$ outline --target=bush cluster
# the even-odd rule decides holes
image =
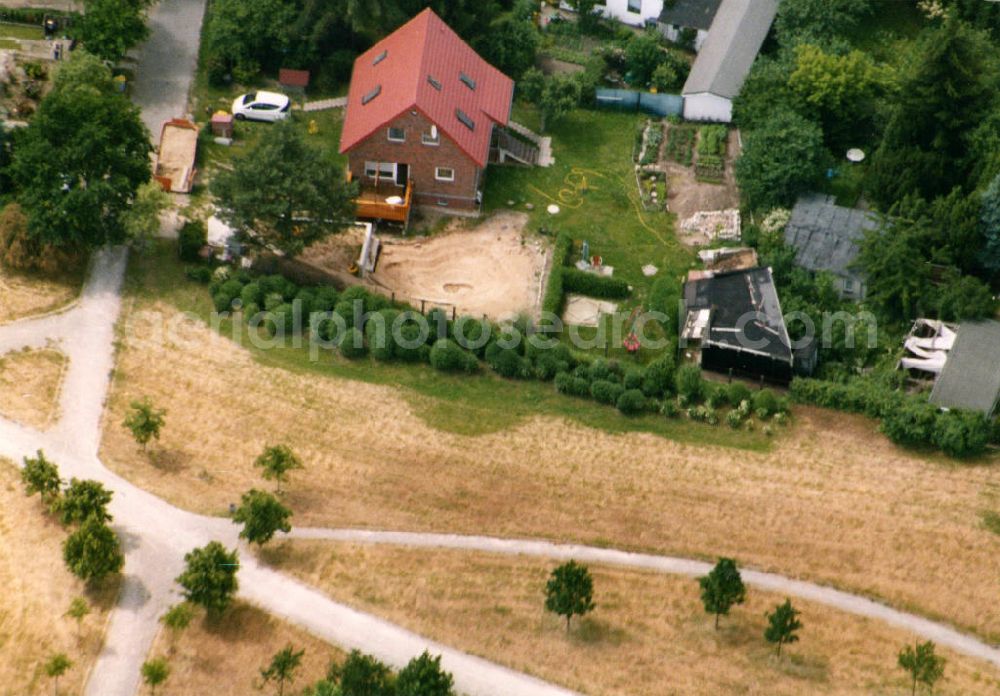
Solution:
[[[561,232],[556,237],[553,253],[553,263],[549,276],[542,306],[543,312],[559,315],[562,311],[565,293],[563,278],[564,270],[571,260],[573,245],[571,237]]]
[[[615,300],[626,299],[630,293],[630,288],[627,282],[620,279],[601,276],[571,267],[563,267],[562,272],[562,284],[565,292],[572,292],[596,298]]]

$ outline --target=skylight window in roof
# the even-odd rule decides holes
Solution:
[[[475,91],[476,87],[476,81],[464,72],[460,72],[460,80],[471,90]]]
[[[374,58],[372,65],[375,66],[377,65],[387,58],[388,54],[388,50],[384,50]]]
[[[442,86],[441,82],[436,79],[432,76],[428,75],[427,79],[428,83],[438,91],[442,91]]]
[[[373,89],[362,97],[362,105],[366,105],[380,95],[382,88],[381,83]]]
[[[464,111],[460,109],[456,109],[456,116],[461,123],[465,126],[471,131],[475,131],[475,123]]]

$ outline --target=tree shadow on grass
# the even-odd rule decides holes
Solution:
[[[191,455],[178,449],[158,448],[148,452],[148,458],[150,462],[156,469],[162,473],[173,474],[179,473],[188,468],[192,459]]]
[[[627,638],[626,631],[603,620],[592,617],[587,617],[579,620],[577,624],[571,629],[570,638],[574,642],[586,645],[599,645],[617,646],[622,644]]]
[[[274,636],[275,630],[274,620],[263,610],[243,602],[235,601],[221,616],[205,615],[202,624],[202,628],[206,633],[216,637],[227,643],[244,642],[257,642],[266,643]]]

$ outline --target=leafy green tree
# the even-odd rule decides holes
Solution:
[[[346,181],[340,168],[326,158],[322,151],[306,142],[300,130],[289,120],[270,127],[260,141],[247,154],[237,158],[232,170],[216,176],[212,182],[212,192],[216,196],[220,218],[236,229],[247,243],[264,249],[276,249],[289,256],[297,255],[310,245],[344,228],[354,218],[356,187]]]
[[[303,469],[303,464],[297,455],[286,444],[265,447],[264,451],[255,461],[255,465],[263,470],[263,477],[268,480],[274,480],[276,484],[276,492],[280,494],[282,483],[287,480],[288,471]]]
[[[341,696],[394,696],[392,672],[387,666],[376,658],[353,649],[342,665],[332,664],[328,675],[329,682],[339,685]]]
[[[39,449],[35,458],[25,457],[21,475],[27,495],[39,494],[44,505],[52,505],[57,499],[60,493],[61,481],[58,468],[55,464],[47,460],[43,452]]]
[[[165,423],[166,410],[156,409],[147,397],[139,401],[133,401],[130,405],[130,409],[122,425],[131,432],[138,445],[145,451],[148,443],[153,439],[159,440],[160,433]]]
[[[969,136],[988,113],[993,99],[995,71],[991,69],[991,48],[986,38],[959,20],[950,19],[941,26],[926,29],[914,48],[913,58],[903,75],[881,143],[873,155],[869,176],[869,194],[884,210],[908,194],[915,193],[929,200],[966,183],[974,163],[970,161]]]
[[[700,400],[703,396],[705,387],[699,366],[694,364],[684,364],[676,370],[675,379],[677,394],[693,402]]]
[[[889,410],[882,419],[881,429],[894,443],[911,447],[926,447],[933,441],[934,431],[937,419],[937,407],[922,399],[909,399],[902,404]]]
[[[115,63],[121,60],[129,49],[145,39],[149,34],[145,13],[150,0],[84,0],[84,12],[74,25],[78,37],[87,51],[104,60]]]
[[[579,103],[581,91],[580,83],[571,76],[562,74],[558,74],[546,78],[535,102],[539,109],[540,115],[540,130],[544,133],[549,125],[560,120],[576,107]]]
[[[593,599],[593,579],[586,566],[581,565],[572,560],[553,570],[552,574],[546,585],[546,595],[545,606],[546,610],[566,618],[566,629],[569,633],[571,620],[574,615],[583,615],[593,610],[595,606]]]
[[[441,668],[441,656],[433,657],[426,651],[419,656],[414,658],[400,671],[396,681],[395,692],[397,696],[453,696],[453,676]]]
[[[127,237],[140,249],[144,250],[158,233],[160,229],[160,214],[170,206],[171,201],[169,196],[157,181],[150,181],[140,186],[137,192],[134,203],[124,217],[124,224]]]
[[[76,51],[56,74],[53,90],[43,99],[31,123],[20,132],[11,168],[13,181],[19,190],[18,199],[28,216],[30,234],[39,244],[84,249],[123,241],[126,237],[124,219],[140,185],[150,179],[149,155],[150,149],[149,135],[141,121],[138,108],[116,90],[109,70],[95,57]]]
[[[937,316],[944,321],[962,321],[992,318],[996,314],[997,303],[993,298],[993,293],[990,287],[979,279],[972,276],[963,276],[953,273],[937,291]]]
[[[931,270],[927,262],[922,258],[915,234],[912,230],[900,227],[899,222],[884,220],[880,227],[867,233],[861,243],[856,265],[865,273],[867,290],[866,301],[882,318],[890,320],[905,320],[914,318],[924,305],[923,298],[930,284]]]
[[[170,668],[166,659],[162,657],[158,657],[148,661],[144,662],[141,668],[141,673],[144,683],[150,687],[150,692],[151,696],[155,696],[156,687],[164,683],[170,675]]]
[[[237,574],[239,565],[238,551],[228,551],[220,542],[214,541],[204,547],[195,549],[185,555],[186,569],[176,580],[184,590],[183,595],[187,601],[205,608],[210,615],[220,616],[228,607],[238,588]]]
[[[519,17],[511,14],[503,17],[494,23],[489,34],[481,41],[482,56],[489,62],[507,75],[516,80],[535,64],[539,42],[539,35],[536,27],[530,17]]]
[[[209,79],[215,84],[224,84],[230,80],[245,84],[251,83],[262,71],[280,68],[282,59],[293,46],[292,28],[296,26],[296,17],[300,4],[286,0],[256,0],[250,3],[243,0],[213,0],[212,11],[206,15],[206,21],[203,29],[202,50]]]
[[[981,260],[984,267],[994,274],[1000,274],[1000,174],[998,174],[983,193],[981,197],[981,206],[980,227],[984,242],[981,254]]]
[[[790,47],[803,42],[829,41],[833,38],[845,35],[857,26],[873,9],[872,0],[782,0],[775,22],[775,30],[781,44]]]
[[[777,606],[774,612],[766,614],[769,623],[765,631],[764,636],[767,641],[776,645],[776,654],[780,657],[783,644],[790,644],[798,641],[797,631],[802,628],[802,623],[796,618],[802,613],[794,609],[790,601],[786,599],[784,603]]]
[[[82,623],[86,616],[91,613],[90,607],[83,597],[75,597],[72,601],[66,615],[74,619],[77,624],[77,638],[79,642],[82,627]]]
[[[111,521],[112,517],[107,511],[107,507],[112,498],[113,493],[105,488],[102,483],[92,480],[81,480],[72,478],[57,506],[61,522],[65,525],[82,523],[91,518],[95,519],[100,523]]]
[[[172,654],[176,648],[176,642],[179,634],[187,628],[193,618],[194,612],[192,605],[186,602],[182,602],[173,606],[160,618],[160,622],[167,628],[170,633],[170,653]]]
[[[946,660],[935,654],[935,644],[931,641],[903,647],[898,656],[898,665],[909,674],[912,680],[911,694],[915,696],[918,683],[927,685],[929,689],[942,677]]]
[[[649,83],[656,69],[664,60],[665,52],[661,46],[659,34],[653,31],[649,31],[639,35],[629,41],[626,47],[626,54],[627,68],[633,83],[644,87]]]
[[[285,684],[294,681],[295,673],[300,666],[305,650],[295,651],[290,644],[273,656],[269,665],[260,672],[265,683],[276,682],[278,689],[278,696],[283,696]]]
[[[287,533],[292,529],[288,519],[293,515],[291,511],[286,507],[272,494],[254,489],[242,495],[241,504],[236,510],[233,516],[234,523],[243,524],[244,528],[238,535],[251,543],[255,543],[261,546],[271,540],[277,531]]]
[[[934,444],[950,457],[963,458],[979,456],[985,451],[990,439],[990,424],[981,413],[953,409],[945,413],[939,414],[934,427],[933,438]]]
[[[718,629],[720,615],[728,615],[731,607],[735,604],[742,604],[746,597],[746,589],[742,581],[740,573],[734,560],[727,558],[720,558],[716,565],[708,575],[698,579],[701,590],[701,598],[706,612],[715,614],[715,629]]]
[[[822,130],[817,124],[786,108],[778,108],[773,111],[770,119],[758,125],[744,136],[745,148],[735,167],[736,176],[750,207],[760,210],[791,206],[799,194],[811,188],[819,179],[829,156],[824,147]]]
[[[75,575],[89,584],[99,583],[107,576],[119,572],[125,563],[118,538],[110,528],[98,518],[93,516],[87,518],[79,528],[67,537],[63,545],[63,554],[66,565]]]
[[[44,668],[46,675],[54,681],[54,695],[58,696],[58,681],[73,665],[72,661],[63,653],[58,653],[51,656],[49,660],[45,663]]]

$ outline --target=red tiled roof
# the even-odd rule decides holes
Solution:
[[[482,168],[487,165],[493,122],[506,125],[509,119],[513,94],[514,82],[485,61],[430,9],[426,9],[359,57],[354,66],[340,148],[340,153],[345,153],[406,111],[417,108]],[[462,122],[465,115],[475,126],[471,129]],[[474,89],[465,84],[464,78],[470,78]]]

